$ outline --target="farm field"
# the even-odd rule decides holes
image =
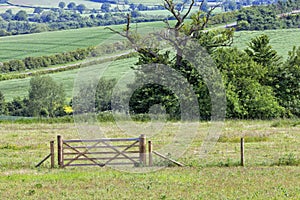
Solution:
[[[39,7],[37,6],[44,7],[58,7],[59,2],[61,2],[61,0],[11,0],[8,2],[18,5],[32,6]],[[94,8],[99,10],[102,4],[100,3],[95,2],[87,0],[65,0],[67,1],[62,1],[66,3],[67,6],[70,2],[73,2],[77,4],[75,5],[83,4],[87,6],[87,8],[93,9]]]
[[[84,29],[42,33],[36,34],[32,38],[32,35],[25,35],[0,38],[3,47],[0,50],[0,60],[7,60],[19,58],[23,58],[29,56],[38,56],[67,51],[74,50],[74,49],[102,43],[105,44],[115,42],[121,38],[115,35],[114,38],[112,33],[102,27],[90,28]],[[246,47],[250,39],[263,33],[270,36],[270,42],[273,47],[283,58],[287,58],[288,51],[292,50],[292,45],[300,45],[300,43],[295,42],[295,38],[300,37],[300,29],[291,29],[287,30],[275,30],[260,32],[247,32],[236,32],[233,46],[243,49]],[[19,79],[4,81],[0,81],[0,90],[5,96],[6,100],[11,100],[15,97],[27,95],[27,90],[29,87],[29,78],[25,79]],[[51,75],[55,80],[64,85],[68,98],[72,98],[73,82],[78,70],[70,70],[72,71],[59,72]],[[135,63],[134,59],[127,59],[126,61],[116,62],[110,68],[111,72],[107,72],[106,77],[109,78],[118,78],[128,70]],[[139,29],[142,29],[142,33],[150,30],[153,31],[154,29],[161,28],[163,23],[159,22],[147,23],[138,24]],[[94,69],[97,70],[102,66],[100,65]],[[123,26],[113,26],[119,28]]]
[[[11,9],[12,11],[12,13],[16,13],[21,10],[24,10],[28,13],[33,13],[34,9],[32,8],[21,8],[16,6],[12,6],[7,4],[0,4],[0,13],[4,13],[6,10]]]
[[[97,45],[114,43],[114,42],[122,40],[122,38],[117,36],[110,31],[105,29],[105,27],[95,27],[91,28],[87,28],[81,29],[69,30],[50,32],[46,32],[34,34],[26,35],[22,35],[3,37],[0,38],[1,49],[0,50],[0,61],[2,62],[8,60],[17,59],[21,59],[27,57],[31,57],[40,56],[70,51],[74,50],[78,48],[82,48],[92,46],[97,46]],[[137,27],[141,34],[146,33],[150,31],[156,30],[163,27],[165,23],[159,22],[153,22],[151,23],[143,23],[136,25],[132,25],[132,29],[133,28]],[[117,29],[124,28],[124,25],[117,25],[115,26],[109,26]]]
[[[5,199],[122,199],[252,199],[300,199],[300,172],[299,161],[300,153],[298,149],[300,143],[299,128],[299,121],[276,120],[272,121],[226,121],[219,141],[211,152],[203,159],[199,158],[198,152],[210,123],[200,123],[199,129],[194,140],[179,161],[184,163],[187,167],[168,167],[159,171],[148,173],[127,173],[108,168],[90,167],[58,169],[50,170],[48,160],[39,170],[33,167],[48,154],[49,141],[55,139],[58,133],[67,139],[75,139],[80,137],[74,124],[16,124],[2,123],[0,129],[1,134],[0,149],[0,196]],[[179,127],[181,123],[169,123],[157,134],[147,138],[151,139],[155,145],[154,149],[159,151],[160,147],[173,137],[172,131]],[[246,137],[245,149],[246,167],[239,167],[239,137]],[[105,132],[120,136],[124,134],[116,125],[108,122],[100,125]],[[285,161],[291,165],[286,166]]]
[[[95,74],[100,74],[103,69],[107,68],[104,73],[102,77],[111,79],[114,78],[119,79],[123,75],[130,70],[130,67],[134,65],[137,60],[136,58],[129,58],[131,59],[121,60],[115,61],[111,63],[105,63],[92,66],[89,67],[89,71],[86,75],[87,79],[91,76]],[[0,81],[0,91],[5,95],[5,99],[9,101],[18,96],[23,97],[27,96],[29,87],[30,78],[26,78],[24,79],[16,79],[4,81]],[[73,97],[73,93],[74,81],[77,76],[80,76],[80,69],[73,70],[57,73],[52,74],[48,75],[53,78],[57,82],[64,85],[63,86],[66,92],[67,98],[70,99]]]
[[[120,37],[115,38],[109,30],[105,30],[104,27],[95,27],[93,28],[89,28],[40,33],[31,35],[23,35],[4,37],[0,38],[1,49],[0,50],[0,61],[15,59],[19,59],[31,56],[41,56],[69,51],[85,47],[114,42],[121,39]],[[294,45],[300,45],[295,38],[300,38],[300,29],[288,29],[284,30],[271,30],[262,32],[258,31],[251,31],[235,32],[234,46],[244,50],[251,38],[255,37],[261,34],[267,34],[270,38],[270,43],[279,54],[285,58],[287,57],[288,53]],[[140,23],[132,27],[137,26],[137,29],[141,34],[156,30],[165,26],[163,22],[152,22],[150,23]],[[125,26],[123,25],[118,25],[116,26],[109,26],[117,29]]]

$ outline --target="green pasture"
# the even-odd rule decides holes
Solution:
[[[161,170],[149,173],[128,173],[109,168],[89,167],[58,169],[49,169],[50,164],[48,160],[38,170],[34,166],[49,153],[49,140],[55,140],[58,133],[66,139],[73,139],[82,138],[74,124],[25,124],[5,123],[0,126],[1,139],[0,144],[0,194],[3,199],[196,199],[300,199],[300,193],[300,153],[298,148],[300,144],[299,128],[299,121],[281,120],[275,121],[227,121],[222,129],[221,136],[211,152],[204,157],[200,158],[200,149],[211,123],[200,123],[199,128],[193,141],[186,150],[182,157],[175,159],[187,165],[183,167],[168,167]],[[161,152],[160,148],[172,140],[175,131],[184,124],[180,123],[167,123],[159,132],[147,136],[148,140],[152,140],[154,150]],[[107,122],[99,125],[102,131],[115,137],[124,137],[124,132],[116,124]],[[239,167],[240,153],[240,146],[239,141],[240,137],[246,137],[245,150],[245,167]],[[177,150],[175,149],[169,154],[171,158]],[[147,126],[147,123],[143,123],[139,126]]]
[[[21,8],[16,6],[12,6],[7,4],[0,4],[0,13],[3,13],[7,10],[11,9],[13,13],[16,13],[21,10],[24,10],[28,13],[33,13],[34,9],[32,8]]]
[[[13,36],[0,38],[0,60],[2,61],[14,59],[18,59],[30,56],[38,56],[70,51],[79,48],[100,44],[98,48],[101,48],[101,44],[110,44],[124,39],[113,34],[108,30],[105,30],[104,27],[97,27],[95,28],[90,28],[52,32],[40,33],[38,34]],[[260,32],[254,31],[236,32],[233,45],[241,49],[245,49],[250,39],[261,34],[266,34],[270,36],[270,42],[274,49],[278,51],[278,54],[286,58],[293,45],[298,46],[300,45],[297,41],[297,38],[300,38],[300,29],[290,29],[286,30],[275,30]],[[22,96],[26,96],[29,83],[29,78],[25,79],[2,81],[0,83],[0,90],[5,96],[6,100],[11,100],[15,97]],[[78,71],[78,70],[61,72],[51,75],[55,80],[63,84],[67,93],[68,98],[72,98],[73,84],[74,78]],[[130,68],[135,62],[131,59],[127,59],[127,60],[114,63],[114,64],[111,68],[112,71],[106,75],[106,77],[117,78],[124,72]],[[144,34],[148,32],[156,30],[164,26],[164,22],[155,22],[151,23],[132,24],[132,28],[136,28],[140,33]],[[117,29],[119,29],[125,25],[120,25],[118,26],[111,26]],[[100,69],[95,66],[95,70]]]
[[[130,59],[114,61],[91,66],[86,69],[77,69],[58,73],[50,74],[51,77],[57,82],[64,85],[63,86],[67,94],[67,98],[70,99],[72,98],[73,94],[74,81],[80,76],[80,80],[90,80],[91,76],[98,75],[105,78],[114,78],[119,79],[123,75],[128,72],[137,60],[134,58],[130,58]],[[26,78],[24,79],[16,79],[4,81],[0,81],[0,91],[5,95],[5,99],[9,101],[18,96],[23,97],[27,96],[29,87],[30,78]],[[94,77],[97,78],[99,77]]]
[[[88,28],[68,30],[60,31],[37,33],[38,34],[21,35],[4,37],[0,37],[0,61],[4,62],[3,61],[15,59],[21,59],[27,57],[33,57],[46,55],[70,51],[74,50],[78,48],[82,48],[92,46],[97,46],[103,44],[108,44],[116,42],[124,39],[125,38],[118,37],[109,30],[105,29],[105,27],[94,27],[92,28]],[[164,23],[160,22],[154,22],[150,23],[132,24],[133,29],[137,28],[140,33],[145,33],[156,30],[164,26]],[[115,29],[119,30],[125,26],[123,25],[119,25],[115,26],[109,26]]]

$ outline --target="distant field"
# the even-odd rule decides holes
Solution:
[[[0,90],[5,96],[5,100],[11,101],[15,97],[24,97],[28,95],[29,84],[30,78],[26,78],[24,79],[17,79],[5,81],[0,81]],[[66,92],[68,99],[71,99],[73,94],[74,81],[76,77],[81,75],[79,73],[80,69],[75,69],[77,70],[72,70],[53,74],[49,74],[55,81],[62,84]],[[130,68],[136,61],[134,57],[129,59],[116,61],[109,65],[103,76],[107,78],[114,78],[118,79],[127,72]],[[103,63],[105,64],[101,64],[93,66],[91,70],[85,75],[87,79],[96,74],[100,74],[101,70],[107,67],[107,63]]]
[[[87,28],[81,29],[60,31],[39,33],[37,34],[23,35],[4,37],[0,37],[0,62],[13,59],[20,59],[31,56],[39,56],[52,54],[70,51],[75,49],[80,48],[91,46],[96,46],[102,43],[112,43],[117,41],[121,39],[120,37],[114,38],[111,31],[103,29],[105,27],[94,27],[92,28]],[[155,22],[151,23],[142,23],[137,25],[133,24],[132,27],[134,29],[136,25],[141,32],[148,32],[164,26],[164,23],[160,22]],[[114,28],[119,29],[125,25],[119,25],[117,26],[109,26]]]
[[[11,9],[13,13],[16,13],[21,10],[24,10],[28,13],[33,13],[34,9],[32,8],[22,8],[14,6],[11,6],[7,4],[0,4],[0,13],[4,13],[6,10]]]
[[[87,6],[87,7],[91,9],[95,8],[96,9],[100,9],[101,3],[94,2],[86,0],[10,0],[11,3],[19,5],[37,6],[44,7],[58,7],[59,2],[65,2],[67,6],[70,2],[73,2],[77,4],[75,5],[83,4]]]
[[[92,28],[54,32],[35,34],[33,38],[32,35],[25,35],[0,38],[1,49],[0,50],[0,58],[2,61],[16,58],[23,58],[27,56],[35,56],[51,54],[71,50],[82,47],[104,43],[108,43],[118,41],[115,39],[107,39],[112,35],[108,30],[104,30],[102,26],[101,28]],[[241,49],[245,48],[250,39],[263,33],[269,35],[271,39],[271,45],[277,50],[279,54],[286,58],[288,51],[290,51],[293,45],[300,46],[300,44],[297,40],[300,36],[300,29],[293,29],[289,30],[278,30],[259,32],[237,32],[235,38],[233,45]],[[20,96],[26,96],[29,85],[29,78],[25,79],[2,81],[0,83],[0,90],[5,96],[6,100],[11,100],[15,97]],[[64,85],[68,98],[72,98],[73,82],[74,78],[79,70],[73,70],[50,75],[56,80]],[[131,59],[126,59],[128,60],[117,62],[109,69],[112,70],[106,73],[106,77],[115,78],[119,78],[122,73],[126,72],[135,61]],[[138,29],[145,33],[145,32],[159,28],[163,26],[163,22],[157,22],[155,23],[148,23],[138,24]],[[101,64],[94,70],[101,68]],[[114,26],[118,28],[123,26]]]
[[[4,61],[14,59],[19,59],[30,56],[37,56],[53,54],[73,50],[84,47],[93,46],[103,43],[108,43],[116,41],[109,38],[113,35],[109,30],[104,30],[104,27],[95,27],[93,28],[89,28],[42,33],[31,35],[24,35],[5,37],[0,37],[0,61]],[[300,46],[300,42],[296,39],[300,37],[300,29],[288,29],[286,30],[273,30],[261,32],[256,31],[236,32],[235,35],[234,45],[241,49],[245,48],[250,39],[263,33],[269,35],[271,39],[271,45],[277,50],[279,54],[286,58],[287,52],[292,49],[292,45]],[[150,31],[156,30],[165,26],[163,22],[154,22],[148,23],[132,24],[132,28],[136,28],[142,33],[146,33]],[[125,25],[119,25],[117,26],[110,26],[117,28],[123,27]]]

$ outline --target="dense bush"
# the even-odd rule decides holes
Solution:
[[[36,69],[44,67],[48,67],[54,65],[62,64],[66,64],[72,62],[86,59],[94,49],[93,47],[89,47],[89,48],[82,49],[78,49],[74,51],[63,53],[53,55],[37,57],[26,57],[25,59],[21,60],[13,60],[5,62],[4,61],[0,67],[2,73],[6,73],[20,71],[18,72],[23,71],[27,69]]]

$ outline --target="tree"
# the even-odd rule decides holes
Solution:
[[[289,52],[289,56],[287,61],[274,70],[274,77],[272,82],[272,86],[281,105],[286,108],[286,115],[290,117],[291,116],[295,116],[300,117],[300,81],[299,83],[300,77],[300,47],[294,47],[292,51]]]
[[[40,7],[35,7],[34,12],[34,13],[38,14],[42,13],[43,9]]]
[[[73,10],[76,8],[76,4],[73,2],[71,2],[67,5],[68,9]]]
[[[6,115],[7,113],[7,105],[5,101],[5,98],[2,92],[0,90],[0,115]]]
[[[195,50],[193,46],[187,48],[188,43],[187,38],[198,41],[197,45],[200,44],[210,53],[211,53],[220,46],[227,46],[232,43],[233,33],[233,29],[224,29],[208,31],[207,32],[206,27],[213,11],[217,6],[210,9],[207,13],[203,13],[199,8],[197,13],[190,14],[195,2],[194,0],[184,3],[183,7],[188,8],[182,11],[181,11],[176,10],[177,4],[170,0],[164,0],[164,8],[169,11],[175,20],[175,25],[171,25],[168,21],[165,21],[169,34],[161,34],[160,37],[174,47],[175,51],[175,55],[174,57],[169,54],[154,46],[143,48],[147,42],[146,40],[139,40],[140,36],[130,30],[131,15],[127,14],[127,24],[123,32],[117,31],[113,29],[109,28],[113,32],[117,33],[126,38],[132,43],[139,55],[138,67],[134,69],[137,71],[136,80],[147,80],[147,71],[152,70],[147,67],[150,63],[153,71],[160,69],[160,64],[169,66],[181,74],[193,88],[198,98],[199,108],[201,118],[206,119],[210,117],[211,108],[209,91],[207,86],[205,85],[203,77],[189,61],[184,59],[183,54],[190,52],[193,56],[199,49]],[[177,115],[172,117],[178,117],[178,104],[177,100],[178,96],[174,95],[171,91],[164,87],[160,87],[155,84],[151,84],[146,87],[141,89],[135,93],[135,97],[139,97],[143,99],[134,98],[136,102],[131,102],[131,105],[134,105],[137,109],[139,103],[145,105],[145,109],[140,110],[144,112],[154,104],[161,102],[165,108],[173,108],[168,110],[172,110],[172,113],[167,113]],[[203,66],[208,64],[200,58],[198,61],[204,64]],[[168,80],[167,77],[157,77],[163,81]],[[191,14],[191,21],[187,23],[186,19]],[[193,99],[187,96],[182,98],[184,98],[192,101]],[[172,84],[182,84],[175,80]]]
[[[103,3],[101,6],[101,11],[104,12],[109,12],[110,10],[111,5],[108,3]]]
[[[77,6],[76,8],[82,15],[85,10],[86,10],[86,6],[83,4],[81,4]]]
[[[66,3],[64,2],[59,2],[59,3],[58,7],[62,9],[64,9],[66,5]]]
[[[28,16],[26,12],[27,11],[22,10],[20,11],[15,15],[14,19],[18,21],[27,21],[28,17]]]
[[[63,88],[62,85],[58,85],[50,76],[47,76],[43,77],[35,77],[30,80],[29,99],[28,111],[31,116],[47,116],[52,117],[57,116],[59,111],[63,110],[64,103],[65,99],[65,93]]]
[[[270,67],[275,64],[281,59],[276,52],[269,43],[269,38],[268,36],[264,34],[250,40],[252,41],[249,44],[248,42],[248,47],[245,51],[254,61],[264,66],[266,66]]]

